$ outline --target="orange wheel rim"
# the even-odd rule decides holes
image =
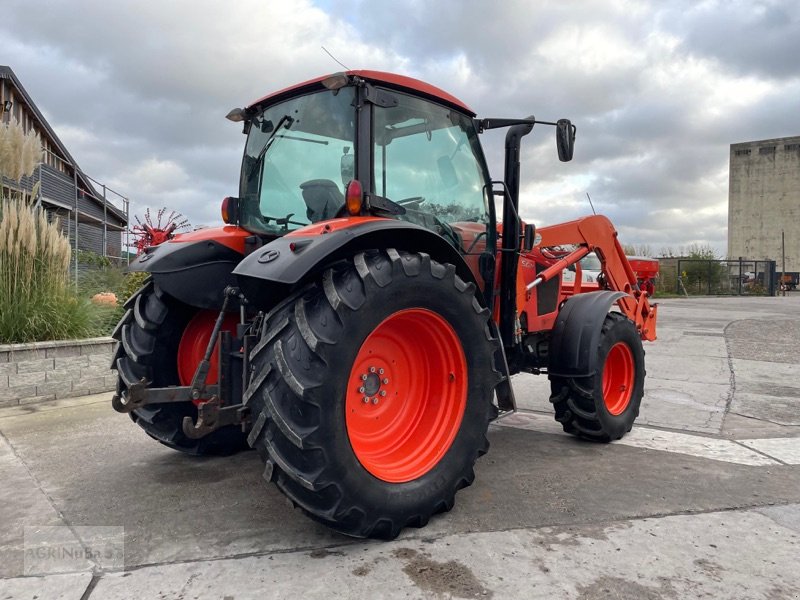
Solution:
[[[405,309],[392,314],[377,326],[363,343],[356,357],[348,379],[345,404],[347,433],[355,455],[365,469],[379,479],[394,483],[408,482],[420,477],[435,467],[451,446],[459,430],[465,409],[468,385],[466,361],[460,341],[452,326],[441,316],[427,309]]]
[[[179,344],[177,356],[177,363],[179,379],[182,386],[190,386],[196,370],[204,356],[218,313],[211,311],[201,311],[195,315],[187,325],[183,333]],[[219,344],[217,343],[214,348],[210,361],[210,367],[205,383],[213,386],[218,380],[218,350]],[[226,315],[223,321],[222,330],[233,332],[238,321],[235,315]],[[208,399],[206,398],[194,401],[196,405]]]
[[[632,396],[635,370],[633,355],[628,345],[622,342],[617,342],[610,350],[606,358],[603,374],[603,395],[605,406],[609,413],[616,416],[622,413],[627,407]]]

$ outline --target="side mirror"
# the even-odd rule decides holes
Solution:
[[[355,154],[346,153],[342,155],[340,165],[340,172],[343,185],[347,186],[348,183],[355,178]]]
[[[556,124],[556,142],[559,160],[565,162],[571,161],[573,157],[576,128],[569,119],[559,119]]]
[[[525,224],[523,238],[523,252],[528,253],[532,250],[535,240],[535,226],[532,224]]]

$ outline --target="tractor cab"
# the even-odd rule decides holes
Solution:
[[[278,237],[318,222],[338,218],[383,217],[420,225],[444,238],[465,255],[473,254],[473,270],[477,275],[478,238],[484,237],[490,217],[487,189],[489,177],[472,111],[444,92],[435,97],[430,86],[425,86],[427,94],[420,96],[421,83],[409,78],[357,71],[312,82],[261,100],[248,108],[230,113],[235,120],[244,120],[247,137],[241,171],[237,224],[258,235]]]

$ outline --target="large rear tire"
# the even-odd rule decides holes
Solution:
[[[131,384],[145,378],[156,388],[181,384],[178,369],[178,351],[184,331],[198,312],[163,293],[150,279],[126,304],[129,308],[112,334],[118,342],[112,365],[118,372],[117,394],[124,395]],[[147,405],[130,413],[131,418],[151,437],[170,448],[193,455],[226,455],[247,449],[246,436],[238,426],[227,426],[199,439],[188,438],[182,431],[183,418],[189,416],[195,421],[198,413],[195,403],[188,402]]]
[[[593,441],[608,442],[622,438],[631,429],[638,414],[643,394],[645,371],[644,352],[641,339],[633,323],[619,312],[609,312],[602,326],[600,341],[596,350],[597,371],[592,377],[574,378],[551,376],[551,400],[555,409],[555,419],[561,423],[565,432]]]
[[[474,285],[462,282],[452,265],[439,264],[424,254],[407,254],[389,250],[364,252],[325,271],[321,278],[279,305],[268,316],[260,341],[251,355],[252,379],[244,398],[256,419],[248,439],[266,462],[264,475],[311,518],[350,536],[392,539],[406,526],[423,527],[434,513],[451,510],[457,490],[472,484],[474,462],[488,450],[487,426],[496,413],[492,400],[494,387],[501,378],[494,361],[502,360],[501,345],[489,326],[490,313],[477,302]]]

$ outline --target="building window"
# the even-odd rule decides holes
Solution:
[[[735,150],[735,155],[738,156],[746,156],[751,154],[751,149],[741,149],[739,150]]]
[[[784,150],[788,152],[796,151],[800,151],[800,144],[794,143],[796,144],[788,144],[784,145]]]
[[[760,147],[759,149],[759,153],[760,155],[764,155],[775,154],[776,150],[776,146],[766,146],[764,147]]]

